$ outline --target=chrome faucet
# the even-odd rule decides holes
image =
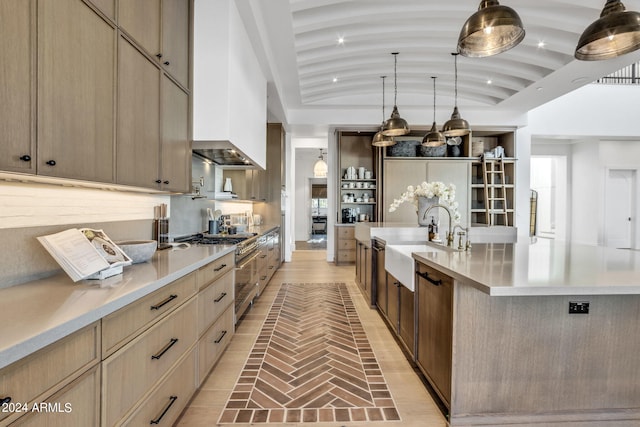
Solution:
[[[447,246],[453,247],[453,242],[454,238],[453,231],[453,223],[452,216],[451,212],[448,207],[440,204],[433,204],[427,209],[423,215],[423,220],[425,220],[429,212],[433,209],[437,207],[443,208],[447,213],[449,217],[449,226],[446,238],[447,242]]]

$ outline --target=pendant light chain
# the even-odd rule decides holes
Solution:
[[[397,105],[397,57],[398,53],[393,53],[394,57],[394,105]]]
[[[381,76],[382,82],[382,117],[382,121],[384,124],[385,118],[385,80],[387,76],[385,75],[386,76]]]
[[[455,94],[454,96],[455,104],[453,105],[457,106],[458,89],[457,84],[458,79],[457,60],[458,53],[453,53],[454,57],[454,65],[455,81],[454,90]]]
[[[432,76],[431,78],[433,79],[433,120],[435,123],[436,115],[436,76]]]

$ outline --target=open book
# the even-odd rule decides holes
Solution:
[[[37,237],[39,241],[70,277],[75,282],[84,279],[104,279],[113,275],[122,273],[124,266],[132,263],[131,259],[115,244],[108,237],[103,231],[86,228],[79,229],[74,228],[46,236]]]

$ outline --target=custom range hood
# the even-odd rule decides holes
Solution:
[[[252,168],[257,167],[250,158],[228,141],[192,141],[192,153],[196,156],[212,162],[217,165],[228,167],[241,168]]]

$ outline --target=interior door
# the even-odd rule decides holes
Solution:
[[[635,223],[635,196],[636,174],[635,170],[612,169],[608,171],[606,184],[605,207],[605,228],[604,237],[605,245],[609,247],[624,248],[632,248]]]

